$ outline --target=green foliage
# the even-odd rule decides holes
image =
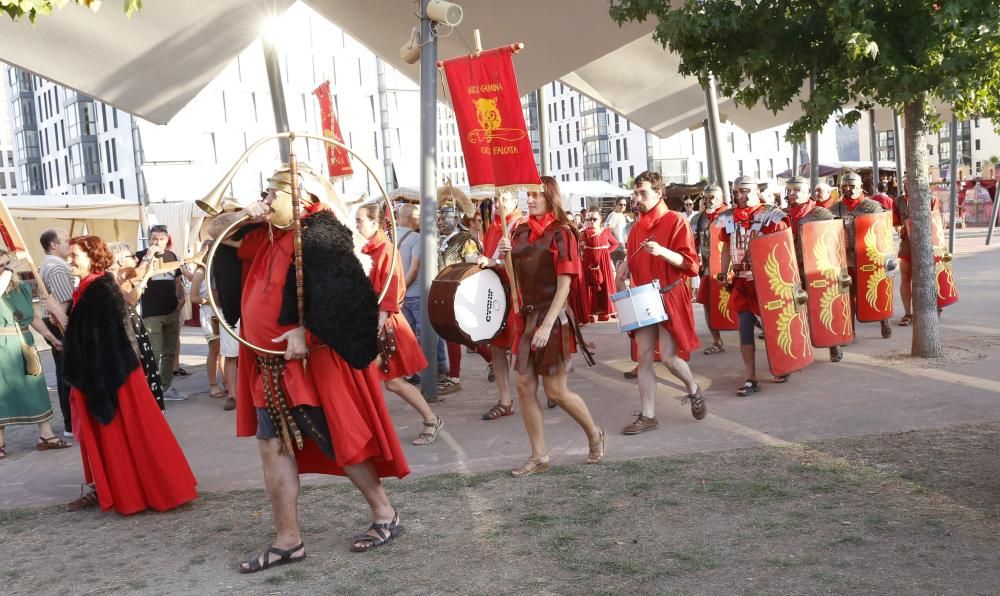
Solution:
[[[763,0],[736,2],[729,0],[688,0],[678,9],[668,0],[610,0],[610,16],[619,23],[657,18],[654,39],[681,56],[681,73],[705,78],[707,72],[715,75],[721,93],[748,107],[761,104],[776,113],[799,100],[804,114],[790,126],[787,136],[790,141],[803,141],[808,132],[819,130],[832,115],[847,126],[858,121],[862,112],[876,105],[898,108],[920,100],[926,92],[930,104],[941,102],[952,104],[960,120],[978,116],[1000,119],[1000,24],[995,0],[939,0],[937,4],[923,0]],[[807,81],[815,73],[817,90],[810,96]]]
[[[6,13],[12,20],[17,21],[26,16],[31,23],[35,23],[38,16],[50,15],[54,9],[62,9],[70,0],[0,0],[0,12]],[[142,0],[124,0],[124,5],[123,9],[127,17],[131,17],[133,13],[142,9]],[[101,0],[73,0],[76,4],[89,7],[92,11],[97,12],[102,4]]]

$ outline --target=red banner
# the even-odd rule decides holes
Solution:
[[[465,56],[445,61],[443,66],[459,130],[470,185],[473,190],[540,190],[540,182],[530,137],[526,128],[515,74],[512,61],[513,47],[507,46],[481,53],[478,57]]]
[[[323,136],[344,144],[343,138],[336,115],[333,109],[333,102],[329,81],[325,81],[313,91],[319,102]],[[326,151],[330,178],[353,175],[353,170],[350,163],[348,151],[344,148],[326,144]]]
[[[0,241],[6,249],[14,253],[25,253],[23,254],[16,254],[16,258],[23,258],[24,254],[28,254],[28,250],[18,229],[11,214],[4,203],[0,199]]]

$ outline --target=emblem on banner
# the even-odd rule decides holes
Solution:
[[[473,143],[485,142],[492,143],[496,139],[513,142],[520,140],[526,136],[526,131],[515,128],[501,128],[502,120],[500,111],[497,106],[497,97],[473,99],[476,110],[476,118],[481,128],[472,130],[468,134],[469,141]]]

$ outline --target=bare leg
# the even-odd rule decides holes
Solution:
[[[536,460],[542,458],[546,453],[543,426],[543,412],[537,400],[538,379],[533,369],[529,366],[529,370],[525,373],[516,373],[516,381],[518,394],[521,405],[521,416],[531,444],[531,457]]]
[[[238,358],[225,357],[223,365],[223,377],[225,386],[231,397],[232,396],[236,396],[237,364]]]
[[[344,470],[348,477],[364,496],[372,512],[372,519],[374,523],[387,523],[392,522],[397,513],[390,502],[385,492],[383,483],[378,476],[374,465],[370,459],[360,464],[345,466]],[[376,530],[368,530],[367,535],[377,536]],[[353,545],[360,545],[358,541]]]
[[[508,355],[506,347],[492,347],[494,371],[496,376],[496,382],[499,393],[499,403],[505,406],[512,405],[512,399],[510,390],[509,373],[510,367]]]
[[[542,377],[543,386],[546,397],[555,402],[580,425],[585,432],[589,441],[598,440],[600,433],[600,429],[594,422],[587,406],[580,396],[569,389],[567,383],[567,373],[563,370],[560,374]]]
[[[437,417],[430,408],[419,389],[408,383],[401,378],[392,379],[385,381],[385,388],[399,396],[418,412],[421,416],[424,422],[432,423],[437,421]]]
[[[302,543],[298,519],[297,502],[299,490],[299,481],[297,465],[294,457],[280,452],[280,441],[275,438],[257,441],[262,463],[266,490],[272,507],[277,535],[272,546],[284,550],[288,550]],[[304,549],[297,552],[296,557],[306,556]],[[269,558],[273,561],[279,558],[272,554]],[[258,559],[263,563],[263,552]],[[241,567],[249,568],[245,562]]]
[[[50,421],[44,421],[39,423],[38,422],[39,436],[45,438],[50,438],[56,435],[55,434],[51,426]]]
[[[220,340],[217,338],[208,342],[208,354],[206,362],[207,375],[210,386],[216,386],[218,382],[219,356],[220,348]]]
[[[905,315],[912,316],[912,274],[910,262],[904,259],[899,259],[900,277],[900,293]]]
[[[638,355],[638,381],[640,400],[641,414],[648,418],[655,418],[656,379],[653,367],[654,363],[654,357],[658,334],[657,330],[658,326],[650,326],[637,329],[634,334]]]
[[[704,306],[703,310],[706,326],[709,330],[713,341],[713,345],[720,347],[724,346],[723,345],[723,341],[721,337],[721,333],[717,330],[712,328],[710,322],[710,313],[708,305],[702,305]]]
[[[658,330],[661,357],[661,361],[675,377],[676,377],[683,383],[689,395],[696,393],[698,388],[688,363],[677,355],[676,350],[676,346],[673,339],[667,330],[658,325],[653,328]]]
[[[745,369],[746,379],[757,380],[755,364],[755,344],[748,344],[746,345],[741,345],[740,347]]]

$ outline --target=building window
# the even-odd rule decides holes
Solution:
[[[738,167],[737,169],[739,177],[744,175],[744,164],[743,160],[738,160]]]
[[[623,171],[622,167],[618,167],[617,170],[619,184],[623,182]]]
[[[117,149],[116,148],[116,139],[112,138],[111,141],[112,159],[113,163],[114,171],[118,171]]]
[[[622,158],[621,143],[621,139],[616,139],[616,160],[621,162]],[[617,127],[617,115],[616,117],[616,129]]]
[[[634,178],[635,176],[635,167],[634,165],[630,165],[629,168],[629,174],[630,178]]]
[[[616,112],[614,119],[615,134],[620,132],[620,119],[618,114]]]
[[[556,153],[557,169],[561,169],[561,153],[557,150]]]
[[[733,132],[727,132],[727,142],[730,147],[730,151],[734,153],[736,152],[735,139]]]
[[[976,140],[975,141],[975,148],[976,150],[980,150],[981,148],[979,139],[978,139]],[[977,122],[978,124],[978,119]]]
[[[624,160],[629,160],[628,140],[626,138],[623,143],[624,155]]]

